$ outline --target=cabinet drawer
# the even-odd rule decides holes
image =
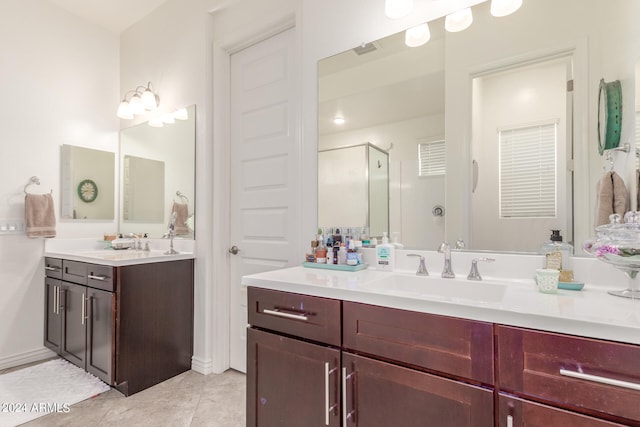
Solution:
[[[63,262],[63,274],[62,279],[67,282],[70,282],[85,285],[87,284],[87,264],[82,262],[65,260]]]
[[[86,264],[87,272],[87,285],[94,288],[112,292],[114,291],[114,278],[116,269],[110,266],[91,264]]]
[[[500,394],[499,399],[499,421],[496,426],[501,427],[543,426],[548,427],[623,427],[625,425],[602,420],[584,415],[563,410],[521,399],[511,396]]]
[[[493,365],[493,324],[480,322],[356,303],[343,302],[343,344],[344,348],[427,369],[458,377],[470,379],[486,384],[494,384]]]
[[[585,412],[592,412],[619,417],[635,421],[634,425],[640,425],[640,368],[640,346],[631,345],[503,326],[496,326],[496,333],[498,346],[497,366],[500,389],[548,402],[554,402],[569,409]]]
[[[253,326],[280,332],[290,335],[324,343],[336,346],[340,345],[341,302],[338,300],[249,287],[248,292],[248,322]]]
[[[55,258],[45,257],[45,276],[58,279],[62,279],[62,260]]]

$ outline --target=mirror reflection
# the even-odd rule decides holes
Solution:
[[[121,196],[119,232],[123,234],[133,233],[142,235],[146,233],[149,237],[156,238],[163,237],[166,233],[174,210],[176,214],[175,230],[177,238],[194,238],[195,178],[195,105],[187,108],[188,116],[187,120],[177,120],[172,124],[166,124],[162,127],[153,127],[143,123],[120,131]]]
[[[61,218],[77,220],[114,220],[115,178],[115,153],[69,145],[61,145]]]
[[[624,101],[632,100],[635,60],[640,54],[640,47],[632,42],[640,35],[632,17],[640,16],[640,4],[623,0],[584,0],[578,6],[572,0],[525,0],[522,7],[512,15],[496,19],[489,14],[489,1],[473,6],[473,25],[462,32],[451,33],[444,31],[444,18],[430,22],[431,41],[417,48],[406,47],[403,32],[319,61],[318,151],[368,142],[389,152],[390,187],[390,233],[399,232],[401,242],[408,248],[434,249],[443,241],[463,240],[469,249],[480,250],[537,252],[553,228],[560,229],[565,239],[577,245],[593,235],[595,185],[602,173],[603,159],[597,151],[597,122],[595,111],[599,79],[622,81]],[[525,129],[548,124],[554,134],[552,144],[541,151],[554,156],[540,158],[546,167],[536,169],[538,178],[553,177],[552,206],[537,213],[534,208],[543,202],[533,200],[514,210],[503,204],[508,198],[500,181],[500,141]],[[419,144],[445,140],[445,174],[420,176]],[[635,191],[635,172],[626,158],[615,163],[631,191]],[[621,142],[633,141],[633,117],[624,117]],[[444,206],[444,217],[432,214],[436,206]],[[341,126],[333,122],[337,115],[345,120]],[[527,193],[523,190],[515,189],[514,197]],[[320,174],[318,181],[322,187],[325,178]],[[534,87],[533,83],[544,83],[543,87]]]

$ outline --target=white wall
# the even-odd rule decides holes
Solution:
[[[114,113],[118,100],[119,36],[96,27],[42,0],[4,0],[0,17],[0,139],[4,153],[0,157],[0,218],[24,218],[24,186],[32,175],[38,175],[41,187],[31,186],[32,191],[53,191],[57,218],[60,218],[60,145],[65,144],[77,145],[109,151],[117,151],[117,120]],[[49,354],[43,350],[43,314],[44,294],[43,239],[29,239],[23,235],[0,236],[0,282],[2,289],[0,304],[0,368]],[[57,221],[57,235],[61,237],[92,236],[101,237],[103,232],[116,231],[115,220],[104,222]]]

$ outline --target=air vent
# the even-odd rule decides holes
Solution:
[[[359,55],[363,55],[370,52],[377,50],[377,47],[372,43],[363,43],[353,49],[354,52]]]

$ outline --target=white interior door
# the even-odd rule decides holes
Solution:
[[[230,248],[230,334],[230,367],[246,373],[247,292],[241,285],[241,276],[290,266],[300,261],[304,254],[296,253],[300,219],[297,159],[299,145],[296,65],[295,30],[291,29],[231,55],[230,122],[231,139],[230,214],[230,242],[237,250]]]
[[[479,166],[472,197],[472,220],[471,241],[472,247],[496,250],[512,250],[537,252],[542,244],[549,239],[550,229],[560,229],[566,241],[572,239],[572,203],[571,172],[568,167],[572,154],[570,103],[571,95],[567,90],[567,81],[572,78],[571,56],[527,65],[476,78],[474,82],[474,96],[472,156]],[[521,127],[551,121],[557,123],[556,144],[556,216],[517,218],[502,217],[500,213],[499,129]],[[518,236],[517,242],[513,238],[514,234]]]

